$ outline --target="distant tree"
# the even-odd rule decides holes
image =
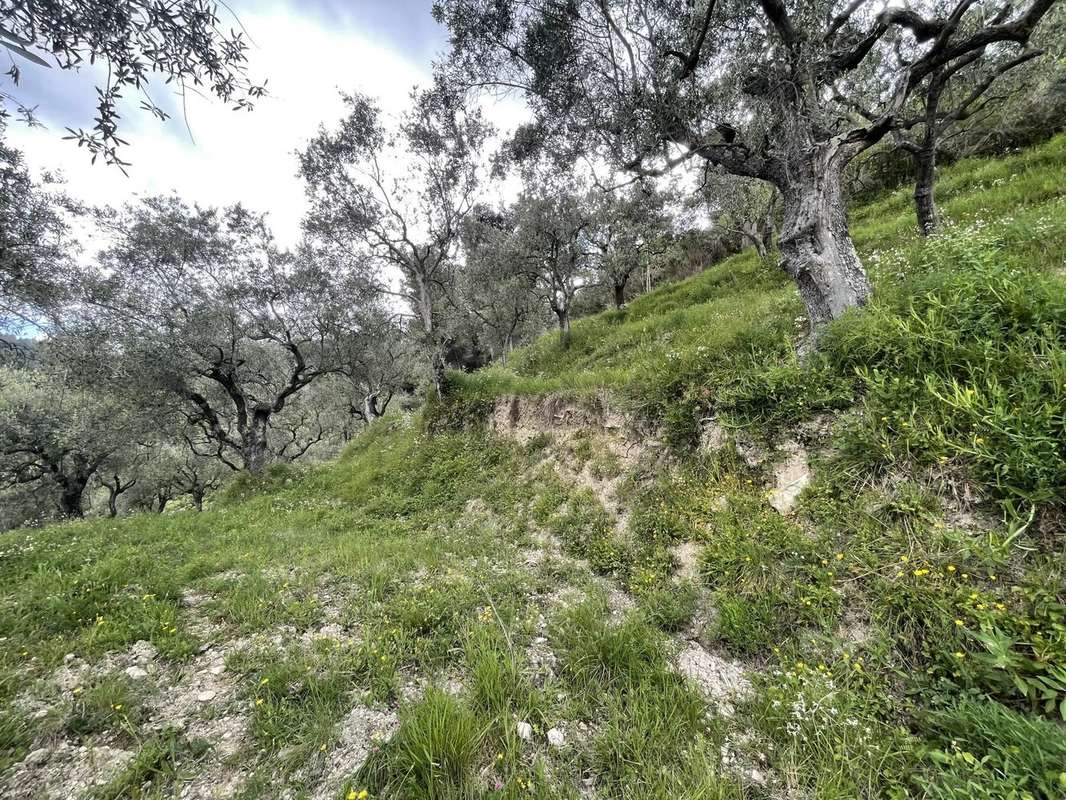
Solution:
[[[100,254],[100,271],[93,279],[79,315],[83,325],[97,325],[116,349],[121,369],[114,380],[123,381],[130,391],[146,391],[171,397],[174,412],[199,431],[198,452],[213,455],[232,468],[259,473],[274,456],[289,457],[293,443],[284,446],[284,452],[272,448],[271,428],[298,394],[323,377],[342,368],[336,334],[348,325],[352,303],[343,283],[345,276],[332,274],[309,251],[283,252],[276,247],[262,218],[238,206],[219,211],[189,207],[175,198],[157,197],[129,207],[106,222],[115,241]]]
[[[648,269],[650,260],[662,254],[668,248],[670,223],[663,209],[664,198],[658,193],[638,184],[626,191],[620,190],[608,193],[594,192],[584,199],[592,211],[592,218],[586,236],[595,253],[595,268],[602,282],[609,288],[615,307],[620,309],[625,305],[626,291],[632,275]]]
[[[934,190],[938,149],[950,135],[961,133],[968,124],[979,122],[1006,98],[990,91],[997,80],[1010,71],[1042,55],[1042,50],[1030,47],[1015,54],[1000,47],[993,51],[989,47],[975,50],[947,66],[939,67],[932,72],[926,91],[914,98],[913,114],[902,117],[898,127],[893,133],[897,147],[911,156],[915,169],[915,184],[914,197],[919,230],[927,235],[935,231],[939,225]]]
[[[203,510],[204,501],[208,494],[218,489],[224,480],[225,469],[218,459],[199,455],[190,449],[185,449],[183,459],[176,469],[177,484],[182,493],[189,497],[195,510],[199,512]]]
[[[110,165],[129,166],[119,155],[119,148],[127,143],[119,136],[119,102],[128,88],[140,96],[142,109],[162,121],[169,115],[151,96],[152,80],[157,77],[163,85],[176,87],[184,99],[185,92],[205,87],[223,102],[234,104],[235,108],[248,108],[266,89],[249,81],[245,73],[247,44],[243,34],[227,27],[215,3],[200,0],[36,0],[32,2],[9,2],[0,7],[0,43],[17,59],[45,68],[78,69],[87,64],[101,63],[106,69],[106,83],[96,87],[97,111],[92,130],[69,129],[69,137]],[[23,117],[33,122],[35,110],[21,104],[9,89],[0,91],[0,116],[8,117],[12,103]],[[16,87],[21,78],[21,68],[15,59],[6,75]],[[230,22],[239,22],[229,13]]]
[[[419,344],[424,350],[436,392],[444,393],[444,354],[448,337],[446,316],[455,283],[456,258],[464,218],[473,207],[478,180],[478,154],[490,130],[477,111],[464,107],[460,96],[437,87],[412,95],[412,106],[394,131],[386,127],[376,106],[365,96],[345,95],[349,112],[334,132],[322,129],[300,156],[300,169],[307,185],[311,206],[305,223],[310,235],[368,259],[377,266],[380,291],[400,298],[415,316]],[[401,286],[395,290],[389,281],[396,272],[401,278]]]
[[[760,180],[740,177],[709,168],[703,176],[700,201],[709,210],[714,228],[728,234],[735,234],[745,243],[754,247],[760,259],[766,260],[773,249],[776,230],[775,214],[778,206],[778,195],[775,186]]]
[[[974,52],[994,46],[1022,49],[1054,0],[1031,0],[1018,8],[1006,0],[886,5],[863,0],[834,0],[818,6],[763,0],[753,5],[739,0],[681,3],[670,0],[438,0],[434,15],[450,29],[452,50],[439,78],[452,86],[507,88],[524,93],[535,120],[519,132],[517,151],[548,148],[563,159],[587,151],[638,175],[659,175],[681,164],[707,162],[735,175],[762,179],[778,187],[783,218],[779,240],[782,267],[795,280],[813,329],[866,301],[872,290],[848,232],[842,177],[847,163],[897,127],[909,97],[925,92],[938,70],[950,70]]]
[[[118,504],[119,498],[137,485],[139,472],[148,459],[147,448],[139,443],[131,443],[109,454],[95,475],[96,484],[107,491],[107,515],[113,518],[118,515]]]
[[[593,223],[593,213],[582,195],[565,191],[527,187],[514,206],[515,229],[507,255],[513,261],[515,270],[528,278],[537,294],[548,306],[556,318],[562,346],[569,347],[571,334],[571,313],[577,292],[596,284],[589,233]]]
[[[342,341],[344,356],[341,371],[354,391],[354,396],[347,402],[350,415],[368,425],[384,415],[395,394],[405,386],[413,383],[418,372],[415,362],[416,353],[399,316],[382,307],[365,315],[363,324]]]
[[[480,206],[467,220],[463,236],[465,259],[459,291],[463,310],[473,317],[472,323],[489,347],[491,356],[506,361],[509,354],[519,342],[541,332],[546,319],[543,301],[535,291],[536,283],[512,255],[512,245],[517,223],[512,209],[496,210]]]
[[[32,485],[41,496],[51,496],[62,516],[83,516],[83,498],[88,485],[107,458],[124,444],[131,431],[132,413],[112,397],[71,387],[68,377],[46,368],[30,369],[0,368],[0,486]]]

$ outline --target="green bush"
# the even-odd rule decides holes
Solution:
[[[353,785],[367,785],[374,795],[432,798],[464,796],[463,790],[473,778],[471,770],[485,733],[474,713],[456,699],[436,689],[430,689],[420,701],[407,708],[401,716],[401,727],[392,739],[370,758],[359,772]]]
[[[865,313],[851,315],[826,331],[824,350],[842,374],[854,369],[866,398],[863,423],[852,428],[844,443],[854,462],[883,468],[896,464],[961,464],[999,499],[1019,503],[1039,503],[1063,496],[1066,489],[1066,404],[1066,285],[1061,277],[1047,276],[1012,264],[997,227],[951,228],[908,257],[912,275],[882,294]]]

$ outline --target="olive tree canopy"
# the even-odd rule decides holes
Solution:
[[[460,96],[437,87],[412,94],[412,107],[396,126],[390,126],[370,98],[358,95],[345,95],[348,113],[334,131],[322,128],[300,157],[300,172],[306,182],[311,206],[306,223],[309,234],[374,265],[380,292],[398,295],[416,319],[419,342],[426,352],[437,393],[444,391],[444,354],[448,338],[446,313],[456,281],[455,269],[463,222],[473,207],[479,178],[478,153],[490,130],[476,109],[466,108]],[[401,279],[399,289],[392,289],[390,278],[395,275]]]
[[[871,287],[848,233],[841,177],[847,162],[891,132],[907,98],[924,90],[932,76],[983,48],[1021,49],[1055,0],[1035,0],[1016,6],[1004,0],[982,3],[970,0],[893,5],[875,0],[695,0],[438,0],[434,15],[450,29],[452,53],[441,69],[442,80],[468,87],[505,87],[521,92],[533,108],[534,122],[520,133],[517,151],[547,142],[560,152],[593,151],[620,169],[651,176],[688,162],[707,161],[735,175],[760,178],[780,191],[783,218],[779,244],[783,267],[796,282],[813,328],[866,301]]]
[[[87,64],[102,63],[106,68],[106,82],[96,87],[97,112],[92,129],[68,129],[70,138],[107,163],[126,167],[118,151],[126,142],[119,136],[120,117],[117,105],[127,89],[139,95],[142,109],[163,121],[169,114],[149,93],[154,79],[181,92],[205,88],[219,99],[245,109],[266,90],[250,82],[245,74],[247,41],[231,11],[220,16],[218,4],[204,0],[34,0],[30,2],[4,2],[0,8],[0,42],[13,58],[6,75],[17,88],[23,63],[45,68],[76,69]],[[0,89],[0,116],[7,116],[11,105],[32,122],[34,111],[21,104],[13,91]]]
[[[201,433],[201,444],[234,469],[260,472],[271,458],[269,433],[274,420],[301,391],[323,376],[339,372],[342,365],[338,334],[359,323],[359,284],[355,274],[339,273],[335,262],[323,263],[310,248],[288,253],[277,248],[262,218],[239,206],[222,210],[191,208],[174,197],[155,197],[126,209],[109,223],[115,240],[100,256],[100,274],[91,282],[80,317],[103,329],[121,365],[117,379],[165,394],[176,403],[177,412]]]

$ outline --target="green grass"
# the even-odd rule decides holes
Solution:
[[[928,242],[915,235],[907,189],[852,210],[854,237],[877,286],[872,305],[831,325],[814,356],[795,356],[800,304],[783,275],[746,253],[634,301],[627,309],[579,320],[565,352],[550,334],[515,355],[507,366],[452,377],[457,395],[410,420],[389,418],[368,429],[335,463],[233,481],[209,511],[96,519],[0,536],[0,788],[31,748],[103,743],[132,751],[127,766],[93,790],[93,797],[166,797],[203,769],[244,772],[240,797],[435,798],[739,798],[743,797],[1051,799],[1066,794],[1066,570],[1062,557],[1066,515],[1066,275],[1066,136],[1006,159],[961,162],[944,171],[938,195],[955,228]],[[593,435],[540,435],[522,447],[479,426],[495,397],[507,393],[601,395],[659,426],[673,453],[669,465],[628,467]],[[732,449],[696,451],[701,421],[707,418],[769,450],[777,436],[801,437],[812,454],[813,477],[792,517],[782,517],[767,503],[771,463],[750,464]],[[197,711],[188,724],[237,720],[236,754],[218,758],[219,740],[199,741],[149,723],[155,707],[195,691],[182,675],[224,651],[228,693]],[[675,669],[681,631],[749,669],[751,692],[723,708]],[[368,742],[366,762],[351,760],[341,724],[357,706],[395,723],[391,739]],[[140,640],[156,647],[149,681],[125,675],[123,653]],[[684,541],[699,545],[698,576],[679,581],[673,548]],[[61,683],[55,677],[80,663],[88,669]],[[552,729],[566,734],[560,748],[547,741]],[[610,484],[624,516],[603,496]]]

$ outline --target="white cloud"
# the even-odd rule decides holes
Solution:
[[[116,168],[91,164],[85,151],[62,139],[61,129],[29,129],[15,121],[8,126],[7,140],[24,151],[31,166],[41,169],[59,169],[65,174],[70,193],[90,203],[121,203],[137,195],[174,191],[188,200],[215,206],[240,201],[253,209],[268,212],[272,226],[282,244],[295,242],[304,205],[303,185],[296,176],[295,151],[303,147],[321,124],[333,125],[344,113],[338,91],[360,91],[377,98],[387,113],[402,111],[412,85],[428,80],[430,65],[411,62],[385,42],[375,41],[355,29],[329,25],[316,17],[304,17],[280,4],[272,8],[241,12],[241,20],[256,42],[249,52],[249,73],[255,80],[267,79],[269,95],[258,102],[253,112],[237,112],[210,97],[188,96],[188,118],[195,142],[190,137],[180,116],[162,124],[137,109],[134,101],[123,114],[125,126],[120,134],[131,143],[123,157],[133,162],[127,178]],[[48,79],[70,82],[70,88],[91,92],[89,76],[57,72]]]

